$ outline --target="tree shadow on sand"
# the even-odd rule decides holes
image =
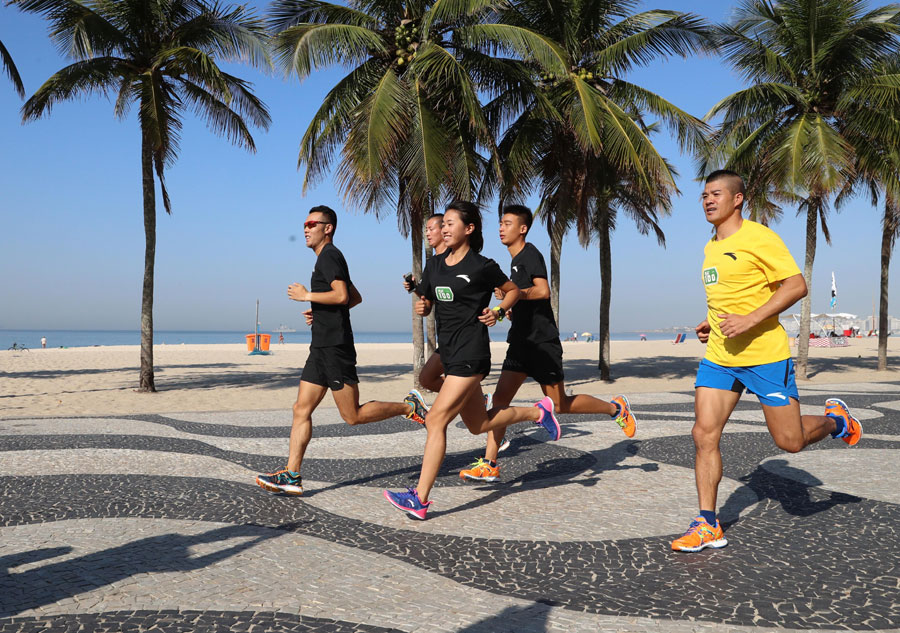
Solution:
[[[448,510],[432,512],[432,515],[445,515],[481,507],[492,503],[512,494],[525,491],[550,488],[575,484],[585,487],[592,487],[600,483],[603,474],[609,471],[638,469],[647,472],[655,472],[659,470],[659,465],[655,463],[625,465],[621,462],[635,454],[634,440],[623,440],[607,448],[595,451],[585,452],[591,459],[591,466],[579,468],[568,467],[568,462],[575,460],[582,463],[583,459],[567,457],[542,460],[533,471],[526,472],[512,480],[500,483],[494,482],[488,487],[477,488],[480,490],[489,490],[489,494]]]
[[[263,541],[283,535],[284,531],[250,525],[217,528],[198,535],[166,534],[141,539],[119,546],[31,569],[20,573],[11,573],[8,568],[70,553],[71,547],[46,548],[4,557],[0,561],[5,566],[0,573],[0,617],[8,617],[106,586],[138,574],[157,572],[182,572],[196,570],[215,564],[250,548]],[[250,539],[206,555],[194,556],[189,549],[193,546],[228,540],[235,538]]]
[[[832,491],[826,491],[817,487],[824,483],[808,472],[790,465],[788,461],[783,459],[776,459],[757,466],[751,473],[739,479],[756,494],[759,502],[769,499],[778,503],[787,514],[797,517],[808,517],[844,504],[862,502],[861,498],[849,494]],[[722,523],[726,527],[738,522],[740,513],[749,507],[747,496],[739,494],[739,488],[725,501],[719,514],[735,518]]]

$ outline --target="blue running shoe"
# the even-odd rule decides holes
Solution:
[[[412,389],[404,399],[404,403],[410,405],[411,409],[409,413],[404,417],[424,426],[428,410],[423,397],[417,389]]]
[[[554,403],[550,397],[545,397],[533,406],[540,408],[542,412],[541,418],[534,423],[543,427],[549,433],[551,442],[558,440],[561,434],[561,429],[558,421],[554,413]]]
[[[256,482],[261,488],[271,492],[299,496],[303,494],[302,480],[299,474],[290,471],[285,468],[274,473],[264,474],[257,475]]]
[[[502,452],[509,448],[511,444],[511,443],[510,439],[506,436],[505,435],[503,440],[500,444],[498,448],[498,452]]]
[[[411,516],[419,520],[425,520],[427,511],[432,502],[431,500],[423,504],[420,500],[416,489],[409,487],[406,492],[394,492],[387,490],[383,490],[384,497],[395,507],[406,512]]]

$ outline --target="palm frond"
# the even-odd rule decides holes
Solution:
[[[241,115],[230,108],[228,104],[201,86],[186,79],[179,79],[181,92],[187,102],[192,104],[195,112],[199,116],[206,122],[210,130],[219,135],[224,136],[231,142],[252,152],[256,151],[255,143],[247,125]]]
[[[696,16],[670,11],[650,11],[630,16],[601,35],[601,48],[591,56],[599,73],[606,76],[626,73],[636,65],[644,65],[660,57],[672,55],[686,57],[701,51],[713,49],[713,31],[706,21]]]
[[[26,101],[21,110],[23,121],[34,120],[50,113],[53,106],[62,101],[98,93],[105,94],[116,87],[120,78],[133,72],[126,60],[113,57],[103,57],[77,62],[63,68],[53,75]]]
[[[568,72],[572,63],[566,51],[556,42],[540,33],[527,28],[501,23],[477,24],[460,28],[455,31],[455,35],[463,45],[483,50],[488,54],[497,55],[511,52],[526,59],[532,60],[547,71],[562,76]]]
[[[11,56],[1,40],[0,43],[0,60],[2,63],[5,71],[12,82],[17,93],[20,97],[24,98],[25,94],[25,89],[21,77]]]
[[[342,24],[375,30],[379,25],[378,19],[362,11],[350,7],[317,0],[275,0],[271,5],[268,11],[268,22],[270,30],[276,34],[280,33],[292,27],[302,24]]]
[[[107,56],[123,48],[127,41],[123,34],[112,21],[99,10],[104,7],[105,3],[93,3],[97,10],[85,3],[75,0],[11,0],[7,3],[14,6],[25,12],[39,14],[46,18],[51,24],[50,33],[51,40],[56,44],[62,55],[82,60],[97,56]]]
[[[302,24],[286,28],[274,37],[274,51],[277,65],[281,67],[285,73],[295,72],[301,79],[306,78],[312,70],[326,67],[336,63],[353,66],[358,65],[374,54],[387,54],[388,50],[381,35],[361,26],[341,24]]]

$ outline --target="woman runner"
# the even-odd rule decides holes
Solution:
[[[484,242],[479,208],[470,202],[456,201],[447,207],[443,220],[442,234],[448,250],[430,259],[416,288],[419,299],[415,306],[416,313],[425,317],[435,308],[441,361],[446,376],[434,404],[426,417],[427,438],[420,477],[417,486],[404,492],[383,491],[385,498],[396,507],[423,521],[431,502],[428,498],[446,452],[446,430],[452,419],[459,413],[471,434],[481,434],[516,423],[530,420],[546,429],[552,441],[560,438],[560,426],[554,414],[552,400],[546,397],[532,407],[508,407],[494,410],[489,418],[480,384],[490,371],[490,342],[487,327],[493,326],[518,299],[520,291],[493,260],[479,255]],[[487,308],[495,287],[506,293],[500,305],[492,309]]]

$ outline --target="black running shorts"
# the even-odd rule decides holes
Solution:
[[[490,359],[480,359],[482,360],[464,361],[458,361],[449,363],[444,366],[444,374],[448,376],[469,377],[479,375],[487,377],[491,370],[491,364]]]
[[[345,384],[355,385],[359,382],[356,369],[356,356],[355,347],[351,345],[345,345],[322,347],[311,347],[302,373],[301,380],[337,391],[343,388]]]
[[[564,380],[564,375],[562,361],[562,346],[558,339],[536,344],[528,342],[510,344],[501,370],[526,374],[542,385],[550,385],[558,383]]]

